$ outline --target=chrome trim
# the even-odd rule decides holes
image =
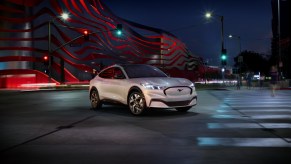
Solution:
[[[190,96],[193,92],[193,89],[191,87],[187,86],[171,86],[173,87],[169,87],[163,90],[163,92],[166,96],[167,95],[166,92],[166,90],[173,88],[183,87],[190,88]]]

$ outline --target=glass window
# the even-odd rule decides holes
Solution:
[[[121,69],[117,67],[114,69],[114,79],[125,79],[125,77]]]
[[[109,79],[113,79],[114,75],[114,68],[110,68],[108,69],[107,69],[103,71],[99,74],[99,77]]]
[[[153,66],[149,65],[145,65],[139,64],[141,65],[125,65],[123,66],[129,78],[135,78],[152,77],[167,77],[167,75],[159,69]]]

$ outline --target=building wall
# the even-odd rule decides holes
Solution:
[[[62,82],[62,61],[64,61],[64,82],[81,81],[90,80],[93,70],[100,70],[102,66],[110,65],[116,63],[142,63],[155,65],[166,70],[169,74],[173,73],[176,77],[180,75],[176,71],[186,71],[187,78],[192,79],[196,79],[195,70],[200,63],[200,59],[189,51],[183,42],[173,35],[161,29],[146,26],[120,18],[112,13],[109,8],[104,5],[101,0],[82,0],[78,1],[70,0],[24,0],[20,1],[14,0],[2,0],[0,3],[1,10],[0,33],[0,70],[13,69],[31,69],[43,72],[48,69],[43,61],[43,57],[48,55],[48,22],[51,21],[51,49],[53,58],[52,63],[51,75],[55,79]],[[123,25],[123,32],[122,36],[116,36],[115,29],[118,23]],[[58,17],[64,12],[68,12],[71,15],[68,21],[63,21]],[[89,30],[90,33],[89,40],[85,40],[82,36],[84,30]],[[139,34],[140,29],[152,34],[146,36]],[[76,40],[65,46],[61,47],[60,46],[73,40]],[[29,56],[25,58],[19,56]]]

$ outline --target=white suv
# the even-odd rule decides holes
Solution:
[[[103,102],[116,102],[128,105],[130,110],[133,115],[140,115],[148,108],[175,108],[179,111],[186,112],[197,103],[197,92],[196,94],[194,83],[184,78],[173,78],[169,77],[159,69],[151,65],[139,64],[122,64],[111,66],[101,71],[96,77],[91,80],[89,89],[91,105],[93,109],[101,108]]]

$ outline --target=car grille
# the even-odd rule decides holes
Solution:
[[[192,92],[192,88],[188,87],[170,87],[164,90],[164,94],[168,96],[173,96],[186,95],[190,95]]]

